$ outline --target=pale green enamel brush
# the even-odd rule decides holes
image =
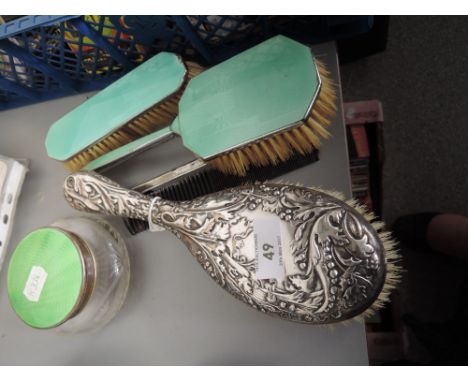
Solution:
[[[189,62],[185,63],[175,54],[163,52],[155,56],[121,78],[64,116],[52,125],[47,135],[45,143],[48,155],[52,158],[63,162],[67,168],[74,171],[80,169],[91,161],[119,147],[135,140],[171,123],[178,113],[178,101],[188,81],[203,70],[198,64]]]
[[[168,126],[108,153],[89,163],[84,169],[92,170],[112,166],[175,135],[180,135],[184,145],[198,157],[224,172],[244,176],[250,166],[265,166],[287,160],[295,152],[306,154],[319,147],[321,139],[328,137],[327,128],[336,112],[336,98],[334,89],[326,69],[313,55],[309,47],[283,36],[276,36],[202,73],[190,80],[179,102],[179,112],[177,118]]]

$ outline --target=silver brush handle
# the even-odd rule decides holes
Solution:
[[[88,172],[78,172],[67,177],[63,186],[64,195],[69,204],[75,209],[80,211],[98,213],[142,220],[147,220],[151,202],[151,198],[134,191],[126,189],[116,183],[105,177],[96,173]]]
[[[394,280],[385,286],[387,267],[384,247],[386,236],[378,234],[377,229],[354,207],[323,191],[298,186],[275,184],[256,184],[238,187],[184,202],[170,202],[157,197],[151,212],[151,222],[166,229],[181,239],[208,274],[220,285],[235,296],[258,310],[295,321],[322,324],[350,319],[381,303],[379,295],[387,296]],[[88,173],[76,173],[67,177],[64,186],[65,196],[72,207],[82,211],[95,212],[145,220],[149,217],[152,200],[137,192],[125,189],[105,177]]]
[[[172,131],[169,126],[165,128],[161,129],[128,143],[100,156],[89,163],[83,168],[86,171],[95,171],[99,169],[102,172],[110,169],[125,161],[146,151],[175,137],[177,134]]]

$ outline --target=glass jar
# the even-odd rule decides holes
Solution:
[[[127,248],[120,234],[105,220],[86,217],[63,218],[46,227],[37,229],[26,236],[18,245],[14,251],[8,268],[8,293],[11,304],[17,315],[28,325],[36,328],[47,329],[54,328],[61,332],[74,333],[92,330],[102,327],[112,319],[121,307],[125,299],[129,285],[130,269]]]

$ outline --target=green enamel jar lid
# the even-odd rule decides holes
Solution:
[[[90,293],[91,280],[94,275],[91,264],[92,255],[84,242],[74,234],[55,228],[40,228],[27,235],[19,244],[14,251],[8,269],[7,283],[8,293],[11,305],[18,316],[28,325],[37,328],[49,328],[56,327],[75,315],[82,307]]]

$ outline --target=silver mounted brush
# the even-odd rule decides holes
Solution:
[[[334,194],[315,189],[285,184],[258,184],[238,187],[185,202],[172,202],[157,197],[153,199],[134,191],[125,189],[107,178],[93,173],[82,172],[69,175],[64,184],[65,197],[72,207],[81,211],[102,213],[150,221],[152,227],[169,230],[182,240],[204,269],[216,282],[233,295],[258,310],[294,321],[317,324],[328,324],[368,314],[382,305],[399,279],[399,267],[394,263],[397,258],[389,232],[383,232],[383,224],[374,220],[353,202],[345,202]]]

